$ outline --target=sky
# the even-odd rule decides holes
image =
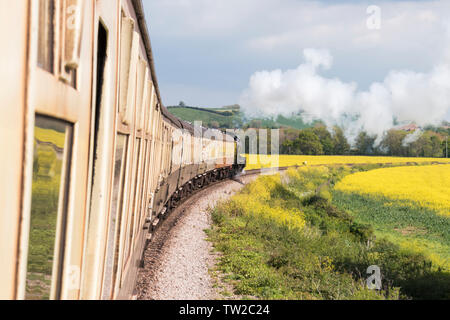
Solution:
[[[450,97],[445,94],[448,68],[441,68],[450,64],[450,0],[423,1],[289,0],[143,0],[155,58],[156,70],[163,101],[166,106],[177,105],[181,101],[193,106],[214,107],[240,103],[249,114],[270,115],[274,112],[287,113],[301,108],[308,109],[308,101],[317,102],[326,91],[331,92],[319,113],[336,112],[336,122],[344,113],[356,111],[354,104],[364,102],[367,109],[373,108],[362,117],[378,116],[377,107],[384,92],[394,92],[393,96],[382,100],[389,105],[382,117],[397,117],[405,115],[405,104],[430,101],[431,94],[443,97],[438,104],[429,109],[438,116],[450,120],[450,108],[443,104],[450,103]],[[431,89],[401,101],[395,93],[423,87]],[[298,92],[299,86],[309,85],[315,79],[317,96],[311,98],[309,89],[302,97]],[[427,107],[415,106],[411,118],[421,118]],[[343,100],[348,106],[335,106],[334,100]],[[265,106],[259,104],[268,97],[273,103]],[[375,5],[375,11],[367,9]]]

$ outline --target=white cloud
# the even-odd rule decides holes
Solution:
[[[332,65],[333,61],[333,57],[331,55],[328,50],[309,49],[305,49],[304,52],[304,56],[307,63],[310,64],[315,68],[319,67],[323,67],[325,69],[329,69]]]

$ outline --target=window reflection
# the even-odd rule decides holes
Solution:
[[[62,262],[56,259],[62,259],[64,243],[57,240],[57,231],[61,234],[58,239],[64,239],[64,228],[59,228],[58,224],[63,227],[65,223],[66,202],[65,203],[68,180],[67,175],[71,149],[72,137],[72,127],[64,122],[37,115],[35,125],[34,154],[31,211],[27,266],[26,299],[33,300],[40,300],[51,299],[52,287],[57,297],[59,292]],[[59,220],[58,216],[59,210],[63,213]]]
[[[138,161],[139,165],[136,177],[135,198],[134,211],[132,223],[134,222],[134,226],[130,235],[130,242],[133,237],[137,235],[138,228],[136,227],[139,225],[141,208],[141,195],[144,188],[143,181],[145,167],[144,162],[146,158],[142,156],[145,155],[145,144],[143,139],[137,139],[140,146],[140,150],[138,155],[139,159]]]
[[[103,292],[103,299],[110,299],[111,297],[114,281],[115,273],[117,270],[114,254],[116,251],[116,259],[118,259],[118,254],[120,234],[120,229],[121,215],[123,204],[123,184],[125,180],[126,159],[127,141],[127,136],[122,134],[117,134],[117,143],[115,157],[113,193],[111,212],[108,234],[107,255],[105,270],[105,280]],[[115,238],[116,231],[117,227],[117,235]],[[113,249],[116,245],[116,250]]]

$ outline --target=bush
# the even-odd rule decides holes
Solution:
[[[371,240],[374,240],[374,231],[372,226],[364,224],[362,224],[354,222],[350,227],[350,232],[356,236],[361,242],[367,242]]]

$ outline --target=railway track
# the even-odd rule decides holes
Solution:
[[[184,195],[176,204],[174,208],[164,210],[150,226],[151,230],[148,237],[148,241],[142,259],[136,289],[133,295],[133,299],[143,299],[143,297],[148,296],[147,287],[150,283],[156,282],[159,280],[155,274],[161,263],[161,257],[164,251],[164,247],[170,240],[172,236],[172,231],[184,217],[187,211],[205,196],[207,196],[219,186],[223,185],[225,187],[227,183],[235,182],[244,185],[260,174],[265,174],[274,173],[287,170],[290,167],[281,167],[273,169],[259,169],[246,171],[235,177],[223,179],[211,182],[201,188],[192,190]]]
[[[215,299],[206,279],[209,277],[207,265],[211,262],[210,245],[204,238],[204,230],[210,228],[210,217],[206,213],[209,207],[214,207],[218,201],[226,199],[243,187],[237,184],[245,185],[258,175],[256,173],[241,175],[239,182],[235,179],[227,179],[213,183],[184,199],[167,217],[154,234],[151,242],[144,253],[142,268],[139,271],[138,279],[134,298],[141,300],[167,300],[207,298]],[[204,279],[204,281],[195,281],[195,277]],[[178,286],[179,292],[173,288]],[[198,292],[191,288],[195,287]]]

